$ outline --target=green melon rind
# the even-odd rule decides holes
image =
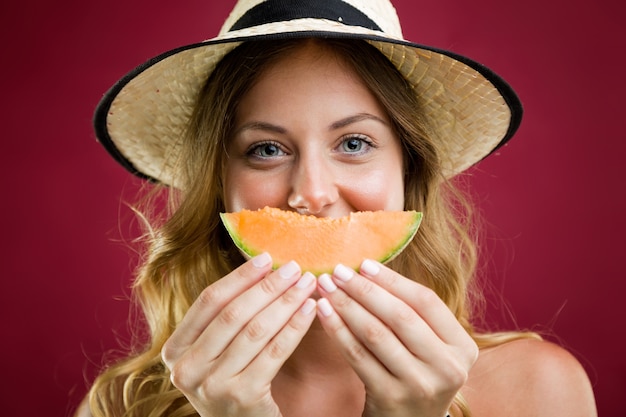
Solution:
[[[388,263],[400,254],[408,245],[417,233],[423,217],[422,212],[418,212],[416,211],[408,233],[405,240],[403,241],[388,253],[376,260],[383,264]],[[246,246],[238,236],[237,232],[226,216],[226,213],[220,213],[220,217],[227,231],[237,248],[250,258],[260,254],[262,252]],[[308,271],[316,275],[330,271]],[[275,262],[271,268],[275,269],[279,268],[281,265]]]
[[[245,254],[251,258],[255,256],[261,254],[255,250],[244,245],[233,226],[226,216],[226,213],[220,213],[220,217],[227,231],[237,248]],[[274,265],[274,269],[276,269],[276,265]]]
[[[422,220],[423,216],[422,212],[415,212],[413,221],[412,226],[408,235],[406,239],[402,242],[388,254],[383,256],[382,259],[378,259],[379,263],[385,264],[389,262],[398,256],[409,244],[412,240],[416,234],[418,230]]]

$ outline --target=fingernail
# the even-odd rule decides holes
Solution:
[[[310,314],[315,308],[316,304],[315,300],[311,299],[307,299],[301,308],[300,312],[306,315]]]
[[[374,261],[369,259],[367,259],[362,262],[360,269],[360,271],[366,274],[366,275],[373,276],[377,275],[380,271],[380,268],[377,262]]]
[[[330,293],[336,290],[338,288],[337,287],[328,274],[323,274],[319,276],[318,281],[320,285],[326,292]]]
[[[299,265],[294,261],[290,261],[290,262],[282,266],[278,269],[279,276],[284,279],[289,279],[293,277],[294,275],[300,271]]]
[[[317,305],[319,309],[319,310],[322,314],[323,315],[327,317],[331,315],[333,311],[333,309],[330,303],[327,299],[323,298],[322,298],[317,301]]]
[[[346,282],[350,280],[353,276],[354,272],[349,268],[341,264],[338,264],[335,268],[333,272],[333,275],[342,281]]]
[[[255,267],[257,268],[261,268],[265,267],[270,264],[272,260],[270,255],[268,253],[264,252],[264,253],[258,255],[253,258],[252,257],[252,262]]]
[[[296,284],[297,289],[298,288],[303,289],[307,287],[315,280],[315,276],[311,273],[309,272],[305,272]]]

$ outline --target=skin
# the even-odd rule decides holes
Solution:
[[[458,390],[464,394],[475,416],[596,416],[592,392],[585,374],[576,360],[563,349],[545,342],[524,340],[481,351],[442,301],[430,289],[375,262],[366,260],[358,273],[338,264],[332,275],[313,276],[292,262],[272,272],[270,255],[262,253],[205,289],[163,347],[162,356],[171,373],[172,381],[202,416],[263,416],[422,417],[444,416]],[[270,206],[320,216],[339,217],[358,210],[403,210],[403,171],[401,146],[383,109],[353,72],[336,57],[312,43],[269,68],[239,105],[225,176],[227,211]],[[451,408],[452,415],[459,415],[459,409]]]

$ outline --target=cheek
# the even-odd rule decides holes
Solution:
[[[275,207],[282,207],[287,198],[286,195],[286,186],[281,176],[264,176],[250,173],[246,173],[242,170],[234,169],[226,173],[225,188],[225,207],[228,212],[235,212],[245,209],[253,210],[262,208],[266,206]]]
[[[399,211],[404,209],[404,187],[403,178],[401,170],[394,170],[380,169],[378,170],[371,170],[365,175],[352,176],[351,180],[346,183],[344,189],[344,193],[350,201],[350,205],[360,211],[376,211],[378,210]]]

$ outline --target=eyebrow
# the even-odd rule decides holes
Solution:
[[[380,123],[386,126],[389,125],[387,121],[369,113],[357,113],[359,114],[352,115],[334,122],[329,126],[329,130],[336,130],[364,120],[372,120]],[[286,134],[288,130],[281,126],[266,122],[256,121],[251,121],[253,122],[246,123],[238,128],[235,134],[248,130],[260,130],[272,132],[280,134]]]
[[[386,126],[388,125],[387,121],[369,113],[358,113],[358,114],[344,118],[335,122],[330,125],[330,130],[334,130],[342,128],[354,123],[356,123],[365,120],[373,120],[378,122]]]
[[[270,131],[276,133],[284,134],[288,132],[286,129],[280,126],[271,123],[256,121],[246,123],[238,128],[235,133],[236,134],[246,130],[259,130]]]

